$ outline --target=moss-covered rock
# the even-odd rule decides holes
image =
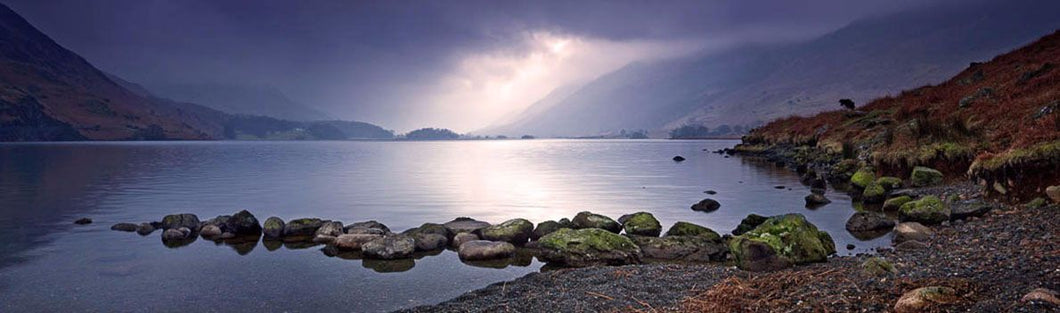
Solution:
[[[728,252],[728,248],[720,238],[711,238],[707,236],[669,236],[661,237],[629,236],[640,248],[644,257],[653,259],[670,260],[677,260],[695,262],[725,261],[725,257]]]
[[[579,267],[598,265],[619,265],[640,263],[641,252],[638,246],[629,238],[598,228],[587,228],[583,229],[560,229],[539,239],[538,245],[543,251],[542,257],[549,263],[566,266]]]
[[[801,264],[826,261],[828,255],[835,253],[834,241],[827,233],[819,230],[801,214],[788,214],[771,217],[751,231],[735,237],[729,242],[729,248],[740,268],[753,271],[774,270],[788,267],[794,264]]]
[[[625,233],[629,235],[648,236],[656,237],[660,235],[662,228],[660,223],[652,214],[645,212],[639,212],[632,214],[622,222]]]
[[[908,202],[902,205],[899,210],[899,219],[902,221],[912,221],[924,224],[937,224],[950,219],[951,212],[949,207],[937,197],[933,195],[927,195],[918,200]]]
[[[578,229],[595,228],[603,229],[618,234],[622,229],[622,225],[616,221],[606,216],[592,213],[587,211],[584,211],[577,214],[572,221],[573,227]]]
[[[518,245],[524,244],[530,237],[534,229],[534,226],[529,220],[518,218],[506,221],[502,223],[484,228],[480,230],[480,235],[484,240],[493,241],[500,241],[507,242]]]
[[[888,199],[884,202],[883,207],[884,210],[897,210],[903,205],[908,202],[913,201],[913,198],[909,196],[904,195],[896,197]]]
[[[902,187],[902,181],[900,178],[889,176],[885,176],[877,179],[875,184],[878,184],[884,188],[889,191],[898,189]]]
[[[811,193],[804,198],[806,207],[815,207],[831,203],[831,200],[826,197],[822,194],[815,193]]]
[[[943,174],[939,171],[931,168],[920,166],[916,166],[913,170],[910,177],[910,180],[913,186],[920,187],[929,186],[941,183],[943,179]]]
[[[699,236],[711,239],[720,239],[721,237],[718,233],[706,227],[686,222],[677,222],[664,234],[667,236]]]
[[[740,224],[731,232],[734,235],[740,235],[752,230],[758,226],[766,221],[768,217],[763,216],[751,213],[748,216],[741,220]]]
[[[853,176],[858,168],[859,162],[854,159],[845,159],[833,165],[831,172],[832,175],[835,176],[841,180],[846,180]]]
[[[265,220],[263,230],[265,238],[279,238],[283,237],[284,233],[285,224],[283,220],[278,217],[270,217]]]
[[[878,257],[870,257],[864,261],[861,265],[862,271],[867,274],[873,276],[884,276],[892,274],[897,273],[897,271],[893,264],[885,259]]]
[[[865,186],[862,195],[862,201],[866,203],[880,203],[884,201],[886,197],[887,191],[883,186],[875,182],[872,182]]]
[[[861,168],[851,176],[850,183],[855,186],[859,188],[865,188],[876,181],[874,172],[872,168],[867,166]]]
[[[535,228],[531,234],[531,240],[538,240],[542,237],[546,235],[562,228],[569,228],[571,227],[566,227],[558,222],[550,220],[539,223]]]
[[[291,236],[312,236],[323,225],[323,221],[318,218],[301,218],[289,221],[284,228],[284,235],[288,237]]]
[[[165,216],[162,221],[162,228],[165,230],[184,227],[196,232],[200,227],[200,221],[195,214],[184,213],[182,214],[174,214]]]

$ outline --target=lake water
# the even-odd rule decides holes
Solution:
[[[844,230],[844,223],[854,211],[847,195],[828,191],[833,203],[812,210],[802,207],[809,190],[792,172],[762,162],[704,152],[733,146],[737,141],[591,140],[515,140],[507,141],[387,142],[160,142],[0,144],[0,312],[47,311],[382,311],[440,302],[478,288],[540,270],[542,263],[529,259],[507,266],[474,266],[462,263],[452,250],[420,257],[412,262],[378,262],[327,256],[320,247],[268,246],[258,243],[230,246],[203,240],[176,249],[163,246],[159,231],[147,236],[108,230],[113,223],[159,221],[165,214],[188,212],[205,219],[247,208],[262,221],[271,215],[283,218],[318,217],[346,222],[379,220],[396,232],[428,222],[441,223],[463,215],[495,223],[519,216],[536,222],[571,217],[583,209],[615,217],[642,210],[653,213],[666,228],[678,221],[689,221],[727,234],[748,213],[767,215],[798,212],[834,237],[841,254],[857,253],[887,243],[887,237],[862,242]],[[707,196],[723,204],[720,210],[710,213],[693,212],[688,207]],[[72,225],[73,219],[91,217],[95,222],[84,226]],[[675,154],[688,158],[684,163],[670,161]],[[851,252],[842,248],[849,242],[859,247]]]

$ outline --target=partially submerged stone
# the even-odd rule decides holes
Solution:
[[[691,208],[693,211],[708,212],[712,212],[717,210],[720,208],[720,204],[718,201],[708,198],[706,198],[697,203],[692,205]]]
[[[383,237],[382,235],[362,234],[342,234],[336,238],[333,244],[337,248],[342,250],[357,251],[361,250],[362,246],[366,243]]]
[[[128,223],[119,223],[112,225],[110,229],[112,230],[128,232],[132,232],[136,231],[138,227],[136,224]]]
[[[913,186],[918,187],[922,187],[929,186],[941,183],[943,179],[943,174],[939,171],[931,168],[920,166],[916,166],[911,173],[910,180]]]
[[[84,218],[80,218],[74,221],[74,224],[81,225],[85,225],[90,224],[92,223],[92,219],[86,217]]]
[[[336,237],[340,235],[344,234],[343,223],[338,221],[328,221],[322,223],[320,227],[318,228],[314,234],[317,236],[327,236]]]
[[[263,228],[264,237],[269,238],[281,238],[284,234],[285,222],[281,219],[277,217],[268,217],[265,222]]]
[[[815,193],[811,193],[804,198],[807,207],[814,207],[824,205],[832,202],[822,194]]]
[[[624,232],[628,235],[649,236],[656,237],[660,235],[662,228],[660,223],[652,214],[645,212],[638,212],[628,216],[628,218],[623,221],[622,220]]]
[[[937,309],[941,305],[953,303],[959,299],[956,290],[948,287],[940,286],[929,286],[915,289],[905,293],[899,298],[895,304],[894,309],[896,313],[906,313],[925,312],[931,309]]]
[[[262,228],[259,222],[253,214],[246,210],[241,210],[225,221],[221,227],[225,232],[230,232],[236,235],[256,235],[262,233]]]
[[[577,214],[572,221],[574,228],[581,229],[594,228],[603,229],[618,234],[622,229],[622,225],[616,221],[606,216],[592,213],[587,211],[584,211]]]
[[[222,235],[223,232],[219,226],[210,224],[212,225],[208,225],[201,227],[200,234],[203,238],[210,239],[216,238]]]
[[[301,218],[292,220],[286,223],[284,227],[284,236],[312,236],[323,225],[323,221],[318,218]]]
[[[666,232],[665,236],[700,236],[712,240],[721,238],[721,236],[716,232],[706,227],[686,222],[682,222],[678,221]]]
[[[882,210],[897,210],[903,205],[908,202],[913,201],[913,198],[907,195],[902,195],[900,196],[894,197],[886,200],[883,204]]]
[[[895,225],[894,221],[881,214],[873,212],[857,212],[852,215],[845,225],[846,229],[851,232],[865,232],[881,230],[888,230],[894,227]]]
[[[585,228],[583,229],[561,229],[543,237],[537,242],[543,253],[542,258],[551,263],[565,266],[580,267],[598,265],[619,265],[640,263],[641,252],[638,246],[628,238],[603,229],[595,228]]]
[[[473,261],[476,260],[485,260],[505,258],[511,257],[515,254],[516,250],[515,246],[508,242],[504,242],[480,240],[474,240],[462,244],[458,250],[458,255],[461,260]]]
[[[785,268],[795,264],[801,264],[826,261],[828,255],[835,253],[835,246],[831,236],[825,232],[818,230],[816,226],[808,222],[802,214],[786,214],[769,218],[759,226],[748,232],[733,238],[729,243],[729,249],[734,256],[739,267],[746,270],[757,271],[765,271]]]
[[[865,188],[876,181],[875,174],[871,167],[866,166],[861,168],[851,176],[850,183],[855,186],[859,188]]]
[[[364,243],[361,248],[366,259],[382,259],[386,260],[410,258],[415,250],[415,240],[408,236],[400,234],[393,234]]]
[[[523,244],[529,240],[533,231],[534,225],[530,221],[520,218],[509,220],[499,224],[490,226],[479,230],[481,239],[492,241],[503,241],[518,245]]]
[[[347,225],[343,228],[344,232],[348,234],[374,234],[383,235],[391,233],[391,231],[386,225],[381,223],[374,220],[369,220],[371,221],[358,222]]]
[[[458,248],[464,243],[476,240],[480,240],[479,236],[472,233],[463,232],[463,233],[456,234],[450,244],[453,248]]]
[[[430,251],[443,248],[448,245],[448,240],[450,232],[447,228],[440,224],[430,223],[423,223],[420,227],[409,229],[402,233],[413,239],[417,250],[422,251]]]
[[[163,218],[162,223],[162,228],[166,230],[184,227],[194,231],[198,230],[200,226],[200,221],[196,215],[188,213],[181,214],[177,214],[167,215]]]
[[[908,202],[902,205],[898,212],[900,221],[912,221],[927,224],[937,224],[950,219],[951,209],[937,197],[933,195],[927,195],[918,200]]]

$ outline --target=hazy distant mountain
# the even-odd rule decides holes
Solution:
[[[701,54],[655,62],[631,64],[587,84],[552,104],[549,109],[538,112],[529,111],[511,124],[494,128],[510,134],[524,133],[572,136],[614,132],[620,129],[672,129],[685,124],[704,124],[708,126],[760,124],[765,121],[794,114],[809,114],[837,107],[839,98],[850,98],[860,103],[908,88],[941,81],[967,67],[969,62],[983,60],[1023,45],[1060,27],[1055,12],[1060,12],[1060,1],[1017,1],[986,4],[969,2],[943,7],[932,7],[858,21],[829,34],[801,43],[764,46],[747,46],[719,53]]]
[[[117,140],[140,139],[202,139],[219,138],[221,134],[220,112],[196,106],[154,101],[121,87],[78,55],[60,46],[6,6],[0,4],[0,141],[51,140]]]
[[[173,99],[178,101],[196,103],[226,112],[236,114],[259,115],[291,120],[306,121],[334,119],[327,114],[314,108],[296,102],[287,97],[284,93],[273,87],[230,84],[178,84],[152,85],[149,89],[158,96]]]

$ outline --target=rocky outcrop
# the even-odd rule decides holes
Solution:
[[[830,235],[817,229],[815,225],[809,222],[800,214],[787,214],[769,218],[759,226],[748,232],[733,238],[729,243],[729,249],[734,256],[737,265],[742,269],[754,271],[763,271],[774,270],[789,267],[795,264],[801,264],[826,261],[828,255],[835,253],[834,243]]]
[[[619,265],[640,263],[641,252],[638,246],[628,238],[603,229],[595,228],[585,228],[583,229],[561,229],[543,237],[537,242],[543,253],[542,258],[551,263],[565,266],[580,267],[598,265]]]
[[[899,220],[904,222],[909,221],[918,222],[924,224],[938,224],[950,219],[951,210],[947,204],[943,202],[937,197],[932,195],[927,195],[918,200],[908,202],[902,205],[898,211]]]
[[[180,214],[166,215],[162,221],[162,229],[166,230],[184,227],[196,232],[200,226],[200,221],[195,214],[184,213]]]
[[[365,258],[370,259],[382,259],[386,260],[410,258],[415,250],[415,240],[411,237],[400,234],[393,234],[364,243],[361,247]]]
[[[594,228],[603,229],[617,234],[622,230],[622,226],[616,221],[606,216],[592,213],[587,211],[584,211],[577,214],[572,221],[574,228],[581,229]]]
[[[645,212],[638,212],[624,217],[624,219],[620,218],[624,230],[627,235],[647,236],[656,237],[661,234],[662,228],[660,223],[652,214]]]
[[[697,203],[692,205],[691,208],[694,211],[707,212],[707,213],[715,211],[720,208],[720,204],[718,201],[708,198],[706,198]]]
[[[461,260],[471,261],[478,260],[487,260],[505,258],[511,257],[515,254],[516,250],[515,246],[509,242],[499,241],[475,240],[463,243],[458,250],[458,255]]]
[[[479,230],[480,236],[483,240],[508,242],[517,245],[521,245],[525,243],[530,239],[534,226],[531,222],[525,219],[518,218],[509,220],[499,224],[490,226]]]

